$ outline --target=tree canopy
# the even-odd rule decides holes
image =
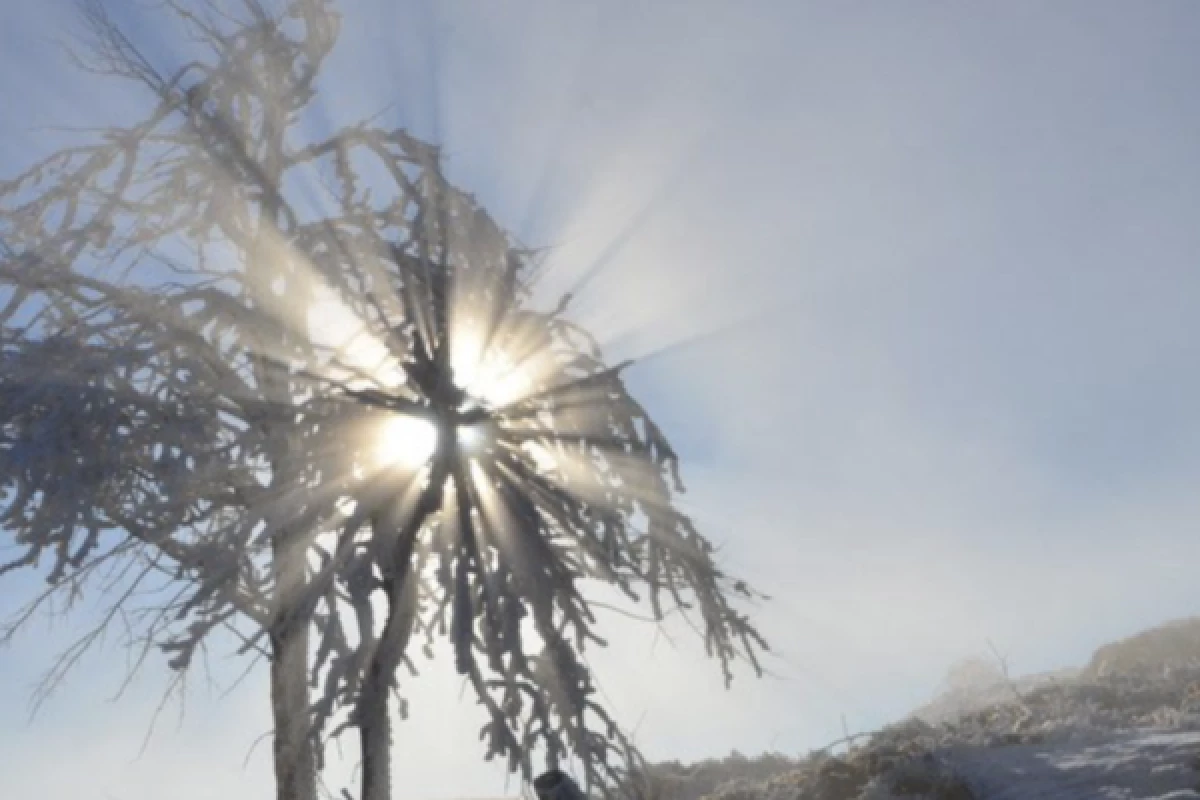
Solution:
[[[514,241],[472,196],[446,181],[439,148],[399,130],[359,121],[323,138],[308,137],[303,114],[319,101],[317,77],[337,38],[340,16],[330,0],[165,3],[205,57],[170,67],[153,62],[96,0],[83,6],[91,37],[78,56],[85,69],[139,85],[149,101],[145,117],[54,154],[0,185],[0,520],[22,550],[0,569],[40,568],[54,591],[83,592],[104,564],[127,569],[107,600],[114,611],[129,606],[139,587],[158,587],[135,641],[162,648],[181,671],[215,630],[233,630],[245,651],[260,650],[270,658],[279,797],[313,797],[323,742],[350,726],[360,733],[364,800],[388,797],[391,788],[389,698],[417,645],[450,640],[454,664],[488,714],[481,734],[488,752],[529,781],[539,753],[552,767],[576,757],[590,786],[630,793],[637,752],[600,702],[582,651],[603,642],[588,587],[605,584],[648,606],[657,620],[676,609],[694,617],[727,678],[737,656],[754,657],[766,644],[730,597],[751,592],[717,568],[711,545],[676,502],[683,489],[676,453],[592,336],[570,318],[569,296],[551,308],[535,308],[531,290],[540,254]]]

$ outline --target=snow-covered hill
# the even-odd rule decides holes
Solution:
[[[984,661],[967,662],[951,670],[944,692],[905,721],[863,738],[841,753],[819,752],[798,760],[769,756],[754,760],[740,757],[690,766],[660,765],[656,768],[656,800],[896,800],[901,797],[952,800],[1178,800],[1200,797],[1200,619],[1174,622],[1100,648],[1085,668],[1012,680]]]
[[[971,790],[973,797],[990,800],[1178,800],[1200,798],[1197,757],[1200,752],[1200,731],[1191,730],[1166,733],[1137,730],[1116,732],[1086,740],[1065,741],[994,748],[967,748],[947,753],[945,757]]]

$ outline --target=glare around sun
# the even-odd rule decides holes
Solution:
[[[426,463],[436,451],[438,444],[438,432],[436,426],[428,420],[402,414],[398,414],[388,418],[381,426],[376,447],[376,453],[382,465],[416,468]]]

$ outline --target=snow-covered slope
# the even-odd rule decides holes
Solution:
[[[1200,747],[1200,731],[1161,733],[1146,731],[1128,731],[1085,740],[1023,745],[995,748],[964,748],[944,753],[945,760],[970,789],[976,800],[1179,800],[1200,797],[1196,765]]]
[[[1087,668],[1014,680],[979,660],[953,669],[940,696],[905,720],[840,753],[819,752],[800,759],[730,759],[692,766],[664,765],[655,800],[891,800],[919,798],[947,800],[1200,800],[1200,622],[1190,620],[1163,626],[1101,648]]]

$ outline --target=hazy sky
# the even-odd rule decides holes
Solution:
[[[728,694],[689,631],[673,635],[677,649],[648,629],[614,623],[611,649],[591,656],[606,694],[651,758],[820,747],[848,727],[869,730],[927,699],[951,662],[997,644],[1021,673],[1081,663],[1102,641],[1198,609],[1200,548],[1200,314],[1200,90],[1200,8],[1193,3],[1031,3],[557,2],[457,0],[438,5],[345,0],[344,37],[326,76],[323,110],[335,124],[369,114],[446,142],[451,174],[529,243],[555,245],[548,294],[600,265],[579,296],[578,311],[617,356],[647,356],[630,381],[679,446],[692,507],[729,567],[775,598],[757,613],[778,652],[762,681],[743,671]],[[28,690],[70,631],[36,632],[0,655],[0,776],[12,797],[161,798],[163,780],[190,781],[174,798],[267,797],[270,744],[262,742],[243,768],[247,749],[269,726],[262,673],[223,700],[197,683],[182,724],[168,711],[144,755],[138,754],[165,675],[152,671],[115,705],[124,656],[112,649],[84,663],[63,692],[26,725]],[[34,127],[121,118],[136,101],[72,70],[47,39],[67,35],[68,2],[6,2],[0,34],[0,168],[8,174],[61,138]],[[404,685],[415,712],[397,734],[397,798],[500,794],[502,774],[480,762],[475,708],[457,703],[459,685],[443,663]],[[129,20],[168,55],[173,47],[145,13]],[[0,584],[0,611],[14,606],[33,582]]]

